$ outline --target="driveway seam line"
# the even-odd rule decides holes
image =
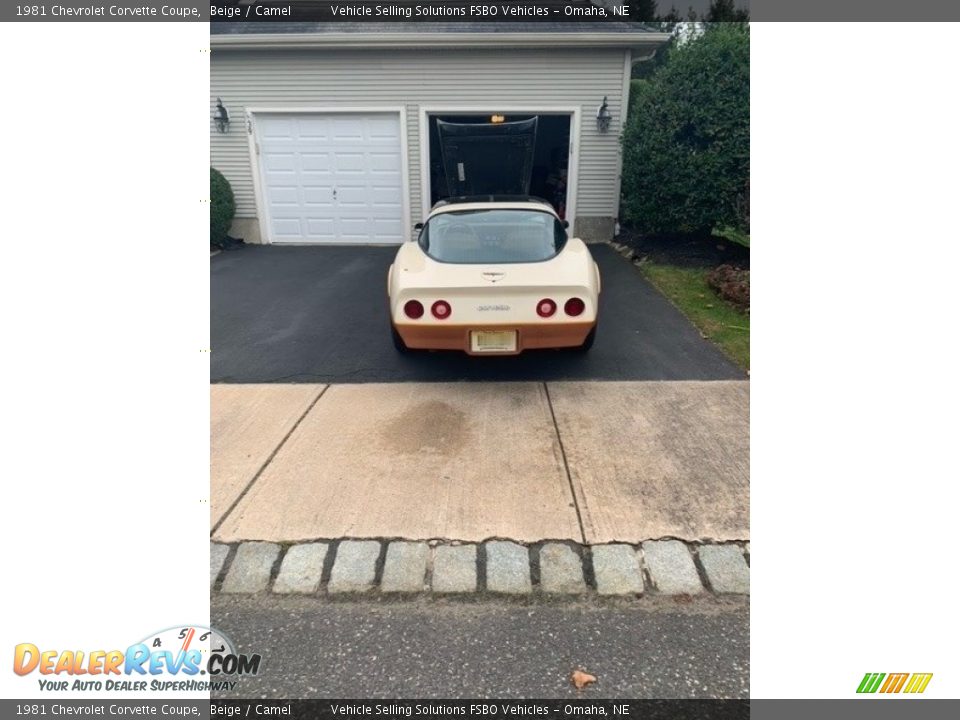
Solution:
[[[332,384],[326,384],[277,445],[244,488],[231,504],[226,511],[210,530],[210,538],[214,535],[243,499],[285,444],[329,388]]]
[[[564,468],[567,478],[581,535],[581,543],[587,544],[583,521],[572,478],[564,445],[547,383],[542,382],[560,450]]]

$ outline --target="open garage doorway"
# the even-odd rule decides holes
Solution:
[[[486,113],[425,111],[426,129],[426,155],[421,158],[425,178],[430,179],[424,185],[425,210],[455,193],[451,188],[458,188],[458,178],[448,178],[447,173],[450,163],[445,166],[438,120],[447,123],[484,125],[488,126],[536,120],[536,127],[529,178],[529,194],[550,201],[562,219],[571,219],[572,194],[569,178],[574,177],[573,169],[574,162],[571,132],[574,125],[574,112],[515,112],[494,114]],[[488,148],[491,157],[506,151],[503,145],[492,138]],[[510,161],[505,157],[504,167],[510,166]]]

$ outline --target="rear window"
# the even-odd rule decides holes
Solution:
[[[478,210],[445,212],[432,217],[422,229],[418,243],[426,254],[439,262],[488,264],[541,262],[554,257],[561,251],[567,239],[566,232],[561,222],[549,212],[518,209],[514,210]]]

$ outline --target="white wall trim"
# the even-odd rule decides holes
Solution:
[[[261,172],[256,139],[258,133],[255,114],[249,109],[245,109],[245,117],[247,122],[248,144],[249,161],[252,176],[257,219],[260,231],[260,244],[271,244],[268,230],[269,226],[266,216],[266,204],[264,200],[264,193],[261,182]]]
[[[320,106],[306,105],[304,106],[253,106],[245,108],[245,114],[251,123],[248,141],[256,207],[261,233],[261,244],[272,244],[269,229],[269,222],[267,206],[263,192],[262,170],[257,151],[257,133],[256,116],[266,114],[398,114],[400,126],[401,177],[403,198],[402,205],[402,220],[406,240],[411,232],[410,185],[408,154],[408,134],[406,106],[352,105],[342,105]]]
[[[577,207],[579,191],[579,173],[581,138],[581,107],[576,107],[573,111],[571,119],[571,146],[568,164],[568,175],[567,184],[568,188],[567,199],[566,216],[572,233],[575,232],[575,223],[577,215]]]
[[[568,166],[566,217],[572,230],[575,224],[580,152],[581,108],[578,106],[530,105],[521,105],[502,106],[489,103],[485,106],[439,105],[420,105],[419,110],[420,166],[421,220],[426,218],[430,210],[430,199],[429,130],[428,119],[430,115],[447,114],[477,114],[488,115],[492,112],[507,114],[549,114],[570,116],[570,140]]]

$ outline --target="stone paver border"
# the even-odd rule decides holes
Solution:
[[[693,543],[668,538],[635,544],[617,543],[590,546],[569,542],[518,543],[499,539],[477,544],[442,541],[418,542],[399,539],[356,539],[322,540],[290,545],[256,542],[211,545],[211,592],[332,597],[381,594],[393,597],[440,596],[487,596],[581,598],[590,596],[632,598],[644,596],[749,595],[749,542]]]

